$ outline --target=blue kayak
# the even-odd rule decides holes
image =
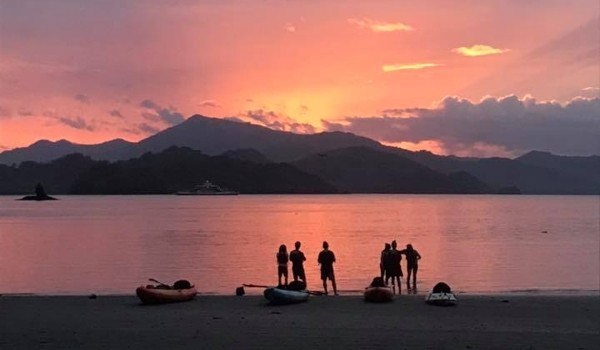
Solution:
[[[282,289],[274,287],[269,288],[265,289],[264,294],[265,298],[272,304],[277,305],[284,305],[298,303],[307,301],[309,296],[309,292],[305,290],[301,290],[299,291]]]

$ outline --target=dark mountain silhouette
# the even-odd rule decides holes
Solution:
[[[108,160],[125,159],[136,156],[138,152],[134,143],[129,142],[121,139],[117,139],[94,145],[84,145],[72,143],[64,139],[54,142],[46,140],[41,140],[27,147],[22,148],[18,148],[0,153],[0,164],[19,164],[24,161],[47,162],[54,160],[69,154],[78,153],[100,160]]]
[[[341,191],[353,193],[494,193],[494,189],[465,172],[458,172],[448,175],[433,170],[418,163],[401,156],[366,147],[351,147],[322,153],[291,163],[305,172],[317,175],[338,188]]]
[[[562,156],[554,155],[548,152],[532,151],[524,155],[515,159],[516,160],[522,163],[566,173],[584,179],[591,178],[593,181],[594,177],[596,183],[600,183],[600,156]]]
[[[443,173],[449,173],[461,171],[466,172],[497,189],[502,193],[511,193],[520,192],[526,194],[600,194],[600,156],[579,157],[556,156],[545,152],[531,152],[521,157],[513,159],[495,157],[489,158],[465,158],[450,156],[441,156],[428,152],[411,152],[388,147],[387,151],[401,155]]]
[[[462,179],[470,184],[473,176],[501,193],[558,194],[596,194],[600,192],[599,157],[564,157],[542,152],[531,152],[516,159],[498,158],[467,158],[437,155],[426,151],[415,152],[382,145],[374,140],[348,133],[330,132],[307,135],[272,130],[258,125],[196,115],[179,124],[136,143],[132,143],[118,139],[95,145],[77,145],[64,140],[55,142],[39,141],[30,146],[0,153],[0,164],[18,164],[27,160],[47,162],[70,153],[79,153],[97,160],[124,160],[138,157],[148,152],[159,153],[172,146],[187,147],[201,151],[206,155],[223,155],[228,158],[262,164],[272,161],[279,162],[290,162],[339,149],[354,147],[367,147],[408,159],[453,178],[470,175],[471,180]],[[398,166],[390,163],[389,167],[400,167],[405,163],[397,158],[385,158],[392,163],[400,162]],[[379,164],[365,163],[377,167],[371,171],[381,176]],[[441,187],[434,187],[423,192],[439,191]],[[394,184],[393,191],[401,191]],[[60,192],[49,188],[53,194]],[[350,167],[346,171],[355,171]]]
[[[160,151],[171,146],[184,146],[203,151],[205,154],[214,155],[221,154],[229,150],[244,149],[254,149],[273,161],[288,161],[302,158],[315,153],[341,148],[355,146],[381,146],[376,141],[349,133],[337,132],[327,132],[315,134],[298,134],[274,130],[253,124],[195,115],[180,124],[160,132],[139,142],[138,146],[145,151]]]
[[[240,160],[245,161],[256,163],[270,163],[271,161],[261,153],[253,149],[240,149],[236,150],[233,150],[225,152],[220,156],[222,156]]]
[[[90,168],[98,162],[79,154],[70,154],[49,163],[40,163],[29,161],[23,162],[18,166],[12,166],[0,165],[0,194],[28,194],[37,183],[43,183],[46,192],[54,194],[64,194],[71,193],[72,184],[77,180],[82,173]]]
[[[147,152],[160,152],[172,146],[187,147],[201,151],[208,155],[218,155],[231,150],[252,148],[273,161],[288,161],[302,158],[315,153],[352,146],[368,146],[377,147],[381,145],[376,141],[349,133],[337,132],[326,132],[315,134],[301,134],[279,131],[248,123],[194,115],[183,122],[160,132],[137,143],[132,143],[119,139],[96,145],[80,145],[71,143],[65,140],[54,142],[44,140],[36,142],[29,147],[0,152],[0,164],[11,164],[29,160],[41,162],[47,162],[71,153],[80,153],[98,160],[123,160],[138,157]]]
[[[197,151],[186,148],[172,147],[158,154],[147,153],[138,158],[118,162],[96,161],[80,154],[72,154],[48,163],[23,162],[19,167],[0,165],[0,194],[21,194],[30,192],[32,186],[42,181],[49,192],[57,194],[169,194],[184,189],[190,188],[207,180],[211,181],[223,187],[246,193],[336,193],[336,189],[316,176],[305,173],[288,164],[282,163],[259,164],[221,156],[209,156]]]

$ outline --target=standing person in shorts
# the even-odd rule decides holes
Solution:
[[[407,286],[408,290],[411,290],[410,280],[412,274],[413,280],[413,290],[417,291],[416,290],[416,282],[418,267],[418,261],[421,257],[417,250],[414,249],[411,244],[407,244],[406,249],[401,250],[400,253],[406,255],[407,265]]]
[[[386,274],[385,281],[387,285],[390,277],[392,281],[392,287],[394,294],[396,291],[396,283],[398,286],[398,294],[401,294],[401,278],[403,275],[400,262],[402,257],[400,252],[397,249],[397,242],[394,240],[391,244],[391,249],[388,253],[386,261],[387,263],[385,267],[386,269]]]
[[[323,244],[323,249],[320,253],[318,257],[318,262],[321,266],[321,278],[323,282],[324,291],[326,295],[328,294],[327,283],[327,278],[331,281],[334,293],[334,295],[338,295],[337,290],[334,273],[333,264],[336,260],[334,254],[329,248],[328,242],[324,241]]]
[[[288,268],[289,256],[287,252],[287,248],[286,245],[282,244],[279,249],[278,253],[276,255],[278,270],[278,286],[288,286]],[[281,283],[282,275],[284,278],[284,284]]]
[[[292,263],[292,268],[293,278],[296,283],[299,279],[303,282],[306,289],[306,279],[305,272],[303,264],[306,259],[304,253],[300,250],[301,242],[297,241],[295,244],[295,249],[289,253],[289,258]]]

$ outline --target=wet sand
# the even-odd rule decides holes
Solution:
[[[135,296],[100,296],[93,300],[85,296],[0,296],[0,349],[278,349],[553,349],[595,349],[600,342],[600,296],[459,296],[459,305],[455,307],[438,307],[426,305],[420,295],[401,296],[390,304],[367,304],[358,296],[312,297],[307,303],[287,306],[267,306],[262,296],[200,296],[192,302],[153,306],[141,305]]]

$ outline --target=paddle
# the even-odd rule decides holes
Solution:
[[[275,288],[272,286],[262,285],[250,284],[242,284],[243,287],[256,288]],[[320,291],[313,291],[307,290],[305,291],[312,295],[316,295],[320,296],[325,295],[325,293]]]
[[[149,278],[148,280],[152,282],[158,283],[159,285],[167,287],[170,287],[170,285],[164,283],[157,280],[153,278]]]

